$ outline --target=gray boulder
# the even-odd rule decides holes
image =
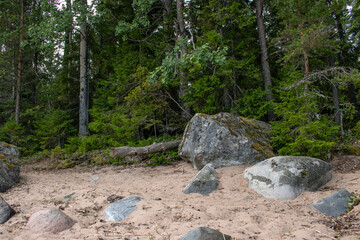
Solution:
[[[211,229],[206,227],[201,227],[190,231],[183,237],[177,240],[231,240],[232,238],[231,236],[227,235],[224,234],[216,230]]]
[[[266,160],[246,169],[243,176],[248,179],[248,186],[260,194],[268,198],[276,198],[282,200],[294,199],[304,191],[315,191],[332,179],[332,173],[331,166],[327,163],[319,159],[309,157],[289,156],[278,156]]]
[[[274,156],[270,143],[270,138],[267,132],[272,129],[269,124],[259,121],[233,115],[229,113],[218,113],[220,114],[210,116],[205,114],[197,114],[191,119],[186,128],[181,142],[179,146],[179,154],[181,158],[192,163],[195,169],[200,169],[209,163],[212,163],[214,168],[224,167],[249,163],[255,163],[270,157]]]
[[[68,216],[64,213],[58,209],[52,208],[48,209],[44,209],[39,211],[35,213],[30,217],[28,222],[27,225],[30,229],[31,231],[36,232],[46,232],[57,233],[66,230],[70,228],[74,225],[74,221]]]
[[[105,220],[108,221],[121,221],[124,219],[131,213],[137,209],[136,203],[144,199],[140,197],[127,197],[129,198],[122,199],[117,201],[113,203],[105,209],[106,217],[105,215]]]
[[[18,182],[20,172],[20,168],[19,159],[20,153],[16,146],[2,142],[0,142],[0,192],[4,192],[13,186]]]
[[[193,193],[208,194],[215,190],[218,186],[218,182],[216,172],[214,168],[213,169],[212,164],[208,164],[203,167],[189,184],[184,188],[183,192],[186,194]]]
[[[0,198],[0,224],[2,224],[6,222],[6,221],[10,219],[10,218],[15,212],[7,203],[1,196]]]
[[[312,204],[312,206],[324,214],[328,216],[339,216],[345,214],[348,210],[348,205],[351,201],[349,200],[352,195],[345,189],[342,189],[338,191],[329,196],[322,199]]]

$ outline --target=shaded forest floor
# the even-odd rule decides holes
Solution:
[[[219,189],[208,195],[192,194],[183,194],[182,190],[197,173],[189,163],[179,161],[169,166],[148,167],[141,163],[128,166],[115,166],[89,167],[80,165],[69,169],[50,169],[51,162],[45,161],[25,165],[21,171],[21,180],[18,185],[1,195],[17,212],[9,221],[0,226],[0,239],[97,239],[178,239],[192,229],[203,226],[217,229],[238,239],[342,239],[351,240],[360,238],[360,204],[345,216],[329,218],[325,216],[312,207],[312,203],[343,188],[355,194],[360,195],[360,157],[354,156],[336,157],[331,163],[333,167],[333,179],[317,192],[305,192],[296,199],[284,201],[273,199],[267,199],[248,188],[243,173],[247,166],[239,166],[217,169],[218,178],[220,183]],[[76,221],[75,225],[69,230],[55,234],[30,232],[26,225],[28,218],[36,211],[51,207],[59,208]],[[140,196],[145,199],[137,204],[138,209],[121,222],[104,222],[104,210],[112,202],[128,196]]]

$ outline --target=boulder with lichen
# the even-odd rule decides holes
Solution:
[[[319,159],[302,156],[278,156],[263,161],[254,165],[254,166],[247,168],[244,173],[244,178],[248,179],[248,187],[254,190],[260,194],[268,198],[274,198],[282,200],[289,200],[294,199],[300,195],[303,191],[315,191],[319,188],[324,185],[332,179],[332,169],[330,164]]]
[[[6,142],[0,142],[0,192],[4,192],[13,186],[18,182],[20,171],[20,166],[19,159],[20,153],[17,147],[13,145],[5,143]]]
[[[200,169],[210,162],[214,168],[218,168],[242,164],[255,163],[270,157],[274,156],[270,143],[269,131],[271,130],[271,126],[267,123],[239,116],[233,115],[229,113],[220,113],[215,115],[197,114],[191,119],[186,128],[181,142],[179,146],[179,154],[182,159],[192,162],[195,169]]]

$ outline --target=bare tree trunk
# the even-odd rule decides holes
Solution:
[[[137,156],[141,158],[150,154],[158,152],[163,152],[169,150],[174,149],[178,147],[180,143],[180,140],[174,140],[176,141],[172,141],[163,143],[154,143],[154,144],[142,147],[130,147],[126,146],[114,148],[111,149],[109,155],[112,157],[116,158],[130,156]]]
[[[64,65],[67,65],[67,77],[70,78],[70,73],[71,61],[69,58],[69,56],[71,52],[72,34],[72,19],[71,22],[71,26],[69,26],[66,30],[65,44],[64,51]],[[71,16],[72,14],[72,9],[71,0],[66,0],[66,9]]]
[[[16,97],[15,116],[15,122],[19,124],[20,108],[21,86],[22,72],[22,55],[23,53],[21,45],[23,40],[23,35],[24,15],[24,0],[22,0],[20,1],[21,7],[21,15],[20,26],[19,45],[18,64],[17,83]]]
[[[263,79],[264,86],[266,93],[265,97],[267,101],[273,101],[272,84],[271,75],[268,56],[267,49],[265,34],[265,30],[263,18],[263,13],[264,1],[266,0],[257,0],[255,1],[256,7],[256,16],[258,31],[260,45],[261,53],[261,63]],[[268,120],[270,121],[275,120],[275,116],[273,112],[269,110],[268,115]]]
[[[339,101],[339,97],[337,85],[334,81],[331,85],[332,87],[333,99],[333,103],[335,110],[335,121],[339,126],[341,123],[341,115]]]
[[[304,65],[305,71],[304,78],[306,82],[305,85],[305,93],[308,93],[309,91],[308,79],[309,73],[309,56],[307,52],[305,51],[303,51],[304,59]]]
[[[87,136],[88,126],[88,93],[89,95],[88,86],[87,61],[87,36],[86,29],[87,25],[86,21],[86,17],[85,15],[83,21],[80,27],[81,40],[80,45],[80,83],[79,106],[79,136]],[[83,4],[87,7],[87,0],[83,0]]]
[[[166,18],[171,15],[172,9],[172,0],[163,0],[164,8],[165,12],[164,10],[164,20],[166,21],[170,20]]]
[[[180,100],[180,104],[183,110],[186,110],[182,112],[182,116],[185,120],[189,120],[191,116],[189,113],[190,113],[190,108],[185,106],[184,96],[186,95],[186,88],[187,86],[186,77],[185,73],[181,70],[179,70],[180,85],[179,88],[178,92]],[[184,6],[184,0],[178,0],[176,1],[177,11],[177,39],[181,41],[182,40],[186,37],[185,32],[185,24],[183,12]],[[180,59],[186,52],[186,48],[185,44],[183,44],[180,49]]]
[[[11,73],[12,77],[12,92],[11,99],[12,101],[16,100],[16,89],[17,81],[16,64],[16,51],[14,46],[14,50],[12,58],[12,75]]]

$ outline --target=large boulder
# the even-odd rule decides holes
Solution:
[[[243,176],[248,179],[248,186],[257,192],[268,198],[276,198],[282,200],[294,199],[304,191],[315,191],[332,179],[332,170],[329,164],[319,159],[309,157],[291,156],[277,156],[258,163],[251,167],[246,169]]]
[[[216,230],[210,228],[204,227],[199,227],[199,228],[189,231],[185,236],[177,240],[231,240],[232,238],[231,236],[227,235],[224,234]]]
[[[4,192],[13,186],[18,182],[20,171],[20,166],[19,159],[20,153],[16,146],[2,142],[0,142],[0,192]]]
[[[191,119],[186,128],[181,142],[179,146],[179,154],[182,159],[192,162],[195,169],[200,169],[209,163],[212,163],[214,168],[224,167],[243,164],[258,162],[267,158],[274,156],[270,143],[270,137],[267,131],[271,130],[271,126],[267,123],[238,116],[233,115],[229,113],[218,113],[220,114],[210,116],[205,114],[197,114]]]
[[[36,232],[47,232],[56,233],[69,229],[73,226],[75,222],[68,216],[64,213],[58,209],[52,208],[48,208],[50,209],[44,209],[39,211],[35,213],[30,217],[28,222],[27,225],[30,229],[31,231]]]
[[[189,184],[184,188],[183,193],[187,194],[192,193],[208,194],[217,189],[218,185],[217,175],[215,170],[212,166],[212,164],[208,164],[203,167]]]

